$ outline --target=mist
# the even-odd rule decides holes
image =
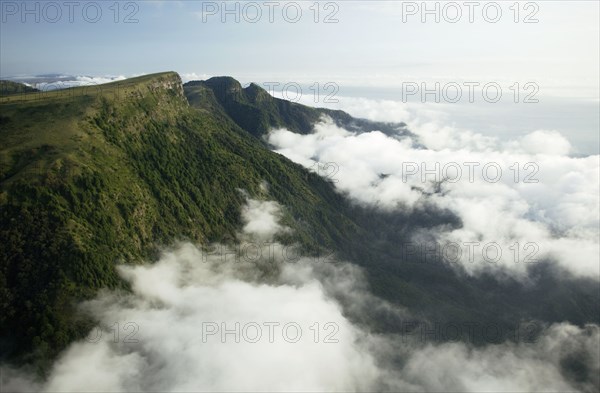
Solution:
[[[600,156],[570,157],[570,142],[558,132],[550,130],[535,130],[522,137],[506,142],[469,131],[414,119],[407,124],[415,137],[405,136],[399,128],[398,135],[387,135],[379,131],[365,132],[351,131],[341,128],[327,117],[308,135],[297,134],[284,129],[273,130],[266,138],[275,151],[308,168],[315,169],[317,165],[336,169],[322,169],[318,173],[330,179],[338,190],[357,204],[391,214],[435,207],[453,212],[463,224],[458,228],[413,233],[411,241],[420,245],[433,236],[439,246],[438,254],[471,274],[501,271],[523,279],[531,265],[551,261],[573,276],[597,279],[600,273],[597,257],[600,253],[598,228],[600,199]],[[390,102],[381,106],[367,101],[362,110],[375,118],[386,109],[394,112]],[[397,107],[398,117],[406,116],[406,108]]]
[[[291,230],[280,223],[281,207],[276,202],[249,199],[242,213],[244,225],[237,245],[215,244],[202,248],[184,242],[164,251],[158,262],[151,264],[119,266],[120,275],[131,285],[131,292],[105,291],[92,300],[81,304],[81,312],[93,317],[98,323],[86,339],[72,344],[56,361],[44,382],[26,371],[3,366],[4,391],[45,391],[49,392],[122,391],[430,391],[541,391],[574,390],[591,391],[598,386],[597,373],[600,367],[597,345],[600,334],[597,325],[580,328],[566,323],[549,326],[537,340],[475,346],[468,342],[434,343],[425,336],[414,332],[389,334],[373,331],[367,317],[381,312],[409,322],[413,317],[411,312],[372,295],[361,268],[335,259],[325,261],[287,252],[295,245],[282,245],[274,240],[275,234]]]

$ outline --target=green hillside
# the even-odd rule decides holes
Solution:
[[[12,360],[35,362],[41,369],[74,339],[84,336],[93,323],[74,311],[78,301],[94,296],[98,289],[124,287],[115,270],[116,263],[135,263],[156,258],[158,250],[181,239],[204,245],[211,241],[232,242],[240,228],[240,210],[245,200],[239,189],[246,190],[252,197],[278,200],[285,208],[284,222],[295,231],[279,241],[300,243],[306,253],[316,253],[325,248],[334,250],[339,257],[363,266],[374,293],[411,311],[415,318],[457,323],[493,323],[506,328],[507,336],[525,315],[545,322],[568,321],[578,324],[597,321],[597,283],[557,276],[563,272],[540,268],[532,284],[524,286],[507,278],[465,276],[442,264],[424,263],[417,257],[407,259],[399,245],[407,241],[414,230],[435,226],[460,227],[461,223],[453,214],[427,207],[414,212],[389,214],[351,204],[326,180],[268,149],[260,137],[271,127],[282,127],[306,133],[324,113],[341,125],[359,131],[407,132],[402,124],[376,123],[353,118],[343,112],[312,108],[275,99],[255,84],[243,89],[235,79],[225,77],[183,84],[175,72],[167,72],[96,86],[0,97],[0,353]],[[397,333],[401,322],[374,309],[372,318],[363,322]],[[267,196],[260,186],[264,180],[270,185]]]
[[[239,188],[261,197],[260,185],[263,180],[271,184],[269,196],[288,207],[286,219],[307,249],[316,250],[319,243],[331,246],[334,241],[340,241],[356,228],[343,214],[344,209],[334,210],[330,206],[343,206],[343,201],[326,181],[284,158],[265,149],[262,144],[235,124],[205,110],[189,107],[178,74],[163,73],[100,86],[93,89],[77,88],[40,95],[7,96],[1,103],[2,122],[0,160],[0,245],[0,289],[1,297],[0,324],[5,345],[16,343],[15,348],[5,348],[20,354],[34,348],[42,358],[51,357],[73,339],[85,333],[85,321],[75,319],[73,308],[74,300],[92,296],[98,288],[122,285],[114,270],[115,262],[135,263],[153,256],[161,245],[170,245],[174,240],[187,239],[197,243],[232,240],[239,229],[240,208],[244,200]],[[311,230],[320,227],[318,236]]]

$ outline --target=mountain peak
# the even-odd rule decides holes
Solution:
[[[365,132],[377,130],[389,135],[410,134],[403,123],[384,123],[354,118],[344,111],[312,107],[274,97],[257,83],[252,83],[244,88],[236,79],[226,76],[221,76],[202,81],[194,81],[184,84],[184,91],[191,105],[197,109],[210,110],[217,108],[231,118],[243,129],[255,136],[259,137],[267,133],[272,128],[284,128],[297,133],[306,134],[312,132],[315,124],[325,116],[330,118],[338,125],[357,132]]]
[[[252,83],[244,89],[246,96],[254,102],[272,99],[271,95],[264,89],[257,84],[253,83]]]
[[[239,81],[231,77],[227,76],[216,76],[202,82],[209,87],[217,94],[221,95],[225,94],[238,93],[242,91],[242,86]]]

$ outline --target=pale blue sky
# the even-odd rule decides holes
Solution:
[[[269,22],[269,6],[263,1],[255,2],[263,13],[256,24],[245,21],[256,17],[253,7],[247,7],[238,24],[230,14],[224,24],[221,20],[224,2],[178,1],[119,1],[116,24],[114,1],[98,2],[103,13],[96,24],[84,20],[83,7],[91,1],[78,1],[70,23],[66,1],[58,1],[62,14],[56,23],[48,22],[57,16],[49,2],[30,2],[26,5],[33,11],[38,3],[40,22],[35,21],[35,14],[21,15],[22,2],[1,0],[0,12],[0,77],[54,73],[95,76],[120,75],[125,77],[168,70],[178,71],[185,79],[202,79],[217,75],[230,75],[244,82],[297,82],[305,86],[335,82],[339,87],[338,96],[356,95],[366,91],[373,98],[390,98],[383,88],[398,89],[404,82],[431,83],[498,82],[505,91],[515,83],[535,82],[540,89],[535,96],[543,101],[532,110],[522,106],[482,105],[484,112],[457,107],[451,120],[461,126],[485,133],[514,133],[551,125],[574,141],[580,153],[598,153],[600,41],[599,1],[551,1],[519,2],[518,24],[515,19],[514,1],[499,1],[502,15],[496,23],[486,22],[482,9],[488,2],[482,2],[473,13],[474,23],[468,21],[468,8],[461,6],[462,18],[455,24],[446,20],[455,16],[449,7],[445,15],[442,8],[449,2],[428,2],[430,9],[440,4],[440,24],[430,14],[422,24],[422,9],[411,15],[410,1],[317,1],[274,2],[273,24]],[[287,17],[294,17],[295,4],[302,6],[302,16],[296,24],[285,20],[282,7],[289,7]],[[86,17],[93,19],[96,15],[93,7],[88,6]],[[125,16],[132,14],[137,23],[124,23]],[[529,14],[538,23],[522,23]],[[323,23],[328,15],[338,23]],[[504,123],[487,124],[493,118]],[[236,3],[229,1],[226,6],[232,9]],[[237,2],[242,10],[247,2]],[[400,99],[396,89],[392,99]],[[314,20],[318,8],[319,22]]]
[[[260,80],[282,77],[305,81],[329,79],[344,84],[386,86],[410,79],[421,80],[427,78],[453,80],[486,79],[516,81],[535,79],[547,86],[546,93],[555,88],[574,90],[592,87],[592,91],[575,93],[598,96],[599,7],[597,1],[537,1],[537,9],[520,9],[519,20],[533,12],[539,23],[514,23],[511,2],[501,2],[503,14],[498,23],[487,23],[482,17],[482,11],[474,10],[475,23],[469,23],[465,13],[458,23],[435,23],[431,16],[422,24],[418,16],[409,15],[402,2],[354,1],[323,2],[318,3],[320,23],[314,23],[314,1],[299,1],[304,10],[299,23],[287,23],[283,17],[283,1],[274,10],[274,24],[268,21],[268,9],[263,2],[256,2],[264,13],[258,23],[235,22],[230,14],[226,23],[221,22],[219,12],[202,20],[203,5],[200,1],[162,2],[153,1],[119,2],[118,24],[114,22],[114,1],[101,2],[102,16],[98,23],[88,23],[82,18],[84,1],[74,11],[73,24],[68,21],[68,7],[61,6],[62,16],[56,24],[47,22],[55,16],[54,9],[39,1],[40,23],[36,23],[33,15],[26,15],[25,23],[21,22],[20,8],[14,15],[9,2],[20,7],[22,3],[2,0],[0,75],[4,77],[19,74],[59,73],[97,75],[129,75],[167,70],[210,75],[228,74],[243,79],[253,77]],[[339,23],[323,23],[323,18],[336,10],[330,5],[326,10],[325,3],[334,3],[338,9],[335,16]],[[125,16],[133,11],[138,23],[122,23]],[[90,18],[95,15],[94,7],[86,9]],[[247,8],[247,17],[253,17],[252,8]],[[236,2],[228,2],[228,7],[234,7]],[[28,4],[34,10],[36,1]],[[223,2],[214,2],[221,9]]]

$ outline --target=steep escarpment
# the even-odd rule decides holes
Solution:
[[[255,198],[274,199],[284,206],[283,222],[294,230],[277,240],[297,244],[308,254],[331,248],[342,259],[362,265],[373,293],[413,312],[413,317],[434,323],[475,324],[483,321],[509,332],[526,317],[547,323],[566,321],[579,324],[598,321],[596,282],[564,278],[558,281],[550,263],[539,267],[532,285],[488,276],[476,277],[464,276],[442,263],[433,263],[417,255],[407,256],[402,247],[414,232],[435,227],[458,228],[463,224],[454,214],[426,205],[408,212],[400,210],[388,213],[350,203],[329,181],[269,150],[261,136],[274,126],[306,134],[324,114],[343,127],[358,132],[378,131],[409,135],[404,126],[356,119],[343,112],[312,108],[273,98],[256,84],[244,88],[232,78],[217,78],[183,84],[175,72],[167,72],[96,86],[0,97],[0,353],[13,359],[36,362],[43,369],[59,351],[88,332],[93,322],[76,310],[79,301],[92,297],[102,288],[127,288],[116,272],[116,264],[155,260],[158,251],[182,239],[201,245],[214,241],[233,243],[241,226],[240,213],[246,193]],[[359,321],[396,334],[404,325],[381,310]]]
[[[115,270],[116,263],[134,263],[153,258],[162,247],[184,238],[200,245],[215,240],[227,242],[235,237],[240,227],[240,208],[244,201],[242,189],[260,198],[264,181],[270,184],[270,197],[288,206],[285,221],[296,230],[296,237],[307,249],[330,245],[347,236],[357,228],[344,214],[344,201],[325,180],[263,147],[259,141],[216,112],[191,108],[184,94],[179,76],[174,73],[163,73],[90,88],[78,88],[44,94],[21,95],[0,104],[5,121],[1,131],[0,170],[0,293],[2,297],[0,316],[3,353],[33,353],[40,359],[49,359],[74,339],[86,333],[90,323],[77,314],[74,306],[77,301],[94,295],[98,289],[122,286]]]

